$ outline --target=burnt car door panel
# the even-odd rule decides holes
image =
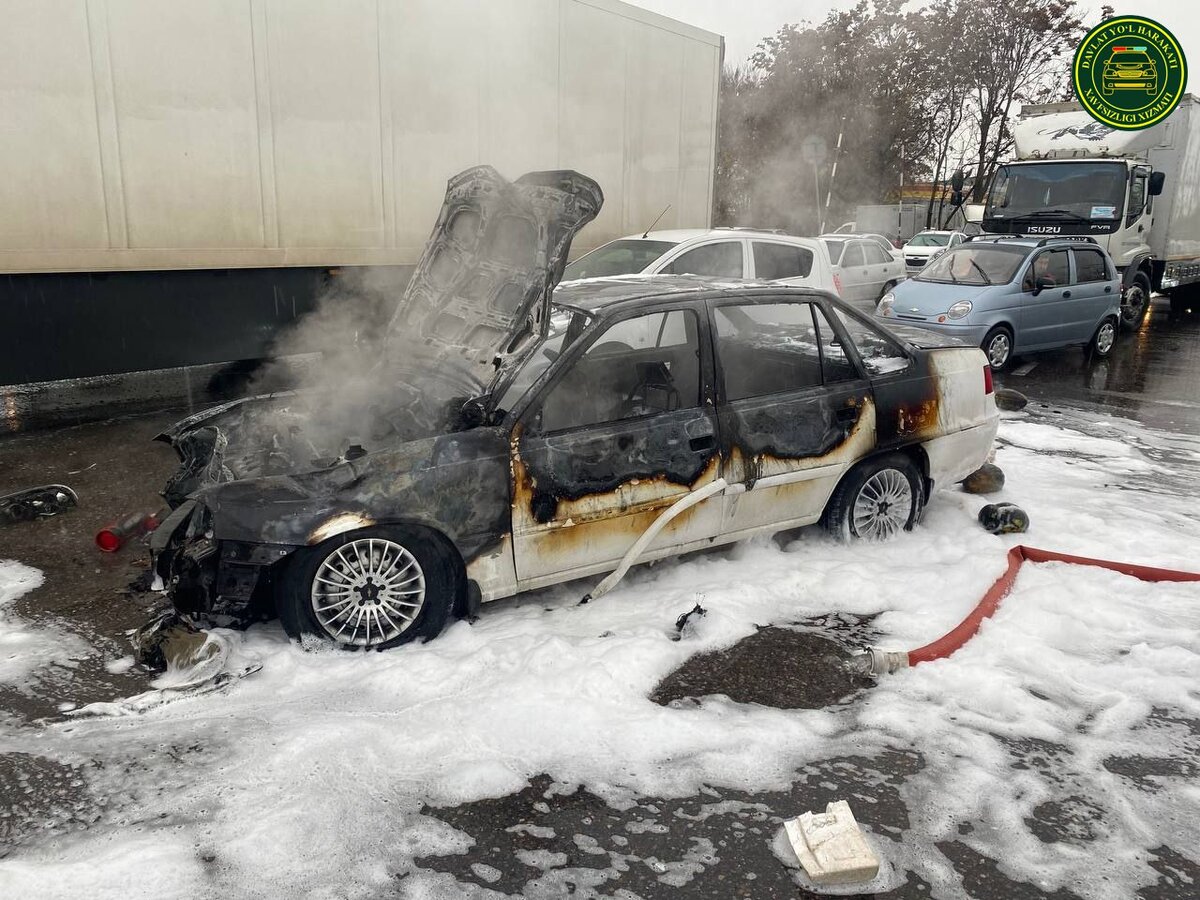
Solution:
[[[717,349],[720,423],[726,447],[725,480],[743,485],[746,490],[728,492],[724,502],[722,529],[726,537],[773,526],[784,527],[816,521],[845,469],[874,448],[874,410],[871,387],[817,303],[766,298],[761,301],[712,302],[712,325]]]
[[[720,470],[715,416],[708,394],[710,364],[703,349],[701,318],[695,310],[674,308],[626,317],[607,326],[561,367],[523,414],[512,443],[514,557],[521,584],[554,580],[555,573],[595,571],[618,560],[665,508],[683,495],[716,479]],[[719,529],[720,503],[705,501],[674,520],[649,548],[649,554],[713,537]]]

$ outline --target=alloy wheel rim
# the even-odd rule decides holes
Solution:
[[[1101,327],[1096,340],[1096,344],[1097,348],[1101,354],[1107,354],[1113,345],[1115,338],[1115,328],[1111,322],[1105,322]]]
[[[426,594],[424,573],[415,557],[401,544],[382,538],[362,538],[337,547],[324,558],[314,577],[310,594],[311,608],[318,623],[327,636],[339,643],[354,646],[369,647],[384,643],[397,637],[410,627],[422,609]]]
[[[988,353],[989,363],[994,367],[1002,366],[1007,360],[1010,352],[1010,343],[1006,334],[1000,333],[993,337],[992,341],[988,344]]]
[[[885,539],[895,536],[906,527],[912,512],[913,494],[908,478],[897,469],[886,468],[872,475],[859,490],[852,511],[853,530],[857,536],[866,538]]]

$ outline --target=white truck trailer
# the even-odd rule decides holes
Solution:
[[[575,169],[598,180],[606,196],[602,212],[581,236],[576,252],[648,226],[669,205],[658,228],[710,226],[722,38],[615,0],[341,0],[189,0],[22,0],[3,5],[0,52],[0,385],[261,357],[278,331],[313,306],[345,267],[394,267],[400,275],[415,264],[439,211],[448,177],[472,165],[488,163],[510,178],[538,169]]]
[[[1191,304],[1200,285],[1200,100],[1185,94],[1178,108],[1165,121],[1140,131],[1120,131],[1097,122],[1075,102],[1026,106],[1014,130],[1017,160],[998,167],[984,207],[982,226],[985,233],[1045,235],[1089,235],[1108,250],[1123,275],[1122,313],[1126,326],[1138,323],[1146,311],[1152,289],[1170,295],[1173,305]]]

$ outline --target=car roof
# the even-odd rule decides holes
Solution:
[[[644,235],[640,234],[629,235],[617,240],[667,241],[677,243],[708,238],[737,238],[750,237],[802,242],[814,240],[767,229],[759,229],[739,227],[696,229],[675,229],[651,231]]]
[[[1093,240],[1067,236],[1046,236],[1042,237],[1034,236],[979,235],[974,237],[960,246],[984,244],[998,244],[1024,247],[1032,249],[1048,246],[1067,246],[1076,247],[1081,246],[1089,248],[1102,249],[1098,243]]]
[[[795,296],[833,296],[812,287],[694,275],[631,275],[589,279],[562,283],[553,290],[552,304],[595,314],[621,304],[680,297],[698,300],[739,294]]]

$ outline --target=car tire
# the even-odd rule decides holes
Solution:
[[[1129,329],[1136,329],[1141,323],[1149,309],[1151,288],[1150,282],[1144,272],[1138,272],[1130,284],[1123,292],[1121,300],[1121,321],[1123,326]]]
[[[897,285],[897,281],[891,280],[884,285],[876,300],[877,303],[885,295],[890,291],[892,291]]]
[[[1100,323],[1091,340],[1085,348],[1085,353],[1089,358],[1104,359],[1110,355],[1119,333],[1120,324],[1117,316],[1111,316]]]
[[[384,650],[420,639],[432,639],[442,632],[453,610],[458,581],[453,560],[440,541],[425,529],[403,526],[378,526],[339,534],[317,546],[296,552],[287,562],[276,590],[276,611],[288,637],[305,643],[314,641],[349,650]],[[386,564],[390,574],[382,578],[375,573]],[[351,612],[341,619],[346,608]]]
[[[894,453],[858,464],[842,479],[826,507],[824,522],[826,529],[837,538],[845,541],[864,539],[885,540],[898,534],[900,530],[910,531],[920,519],[924,504],[924,490],[921,475],[910,457],[902,453]]]
[[[1003,325],[998,325],[989,330],[985,336],[980,346],[988,360],[989,365],[994,372],[1002,372],[1010,365],[1013,359],[1013,349],[1014,339],[1011,329]]]

